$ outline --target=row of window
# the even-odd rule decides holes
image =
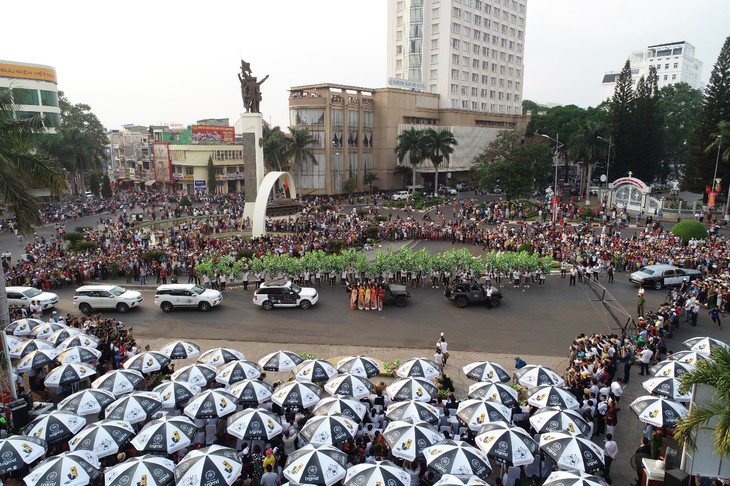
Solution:
[[[658,70],[660,70],[662,66],[661,64],[651,65],[650,63],[649,68],[654,67]],[[673,65],[673,69],[678,69],[678,63],[674,63]],[[669,63],[665,63],[667,64],[664,64],[664,69],[669,69]]]
[[[480,10],[484,9],[487,13],[491,12],[492,4],[502,6],[506,9],[510,8],[515,11],[519,11],[519,13],[524,14],[525,12],[525,5],[514,0],[492,0],[488,3],[481,0],[454,0],[454,2],[462,4],[466,7],[473,8]],[[495,7],[495,9],[498,13],[499,9]]]
[[[521,43],[512,41],[506,38],[501,38],[497,35],[493,35],[487,32],[483,32],[478,29],[473,29],[467,26],[463,26],[456,22],[452,22],[451,33],[457,35],[461,35],[467,38],[472,38],[477,41],[481,41],[487,43],[491,42],[494,45],[500,45],[505,48],[519,52],[523,52],[523,44]]]
[[[473,23],[479,26],[484,26],[488,28],[491,26],[496,30],[504,29],[505,25],[477,14],[472,14],[472,12],[456,7],[452,7],[452,17]],[[495,8],[492,16],[497,19],[508,23],[512,25],[517,25],[521,27],[525,26],[525,20],[523,16],[518,16],[505,11]],[[516,37],[517,33],[514,28],[512,35]]]
[[[325,125],[325,108],[298,108],[290,110],[290,121],[293,126]],[[373,128],[373,112],[369,111],[365,111],[347,110],[347,116],[348,126],[355,127],[361,126],[364,128]],[[334,126],[343,126],[343,110],[339,109],[331,109],[331,124]]]
[[[22,88],[14,88],[12,91],[13,102],[17,105],[47,106],[58,107],[59,105],[57,92],[52,91]]]
[[[451,108],[457,109],[461,108],[466,110],[490,112],[495,113],[520,114],[521,110],[519,105],[511,106],[513,105],[507,105],[467,100],[450,99]]]
[[[510,101],[514,100],[514,101],[519,103],[520,95],[516,93],[513,93],[474,87],[464,86],[460,86],[457,84],[450,84],[450,94],[460,94],[466,96],[477,97]]]
[[[17,120],[24,120],[32,118],[42,114],[43,123],[44,127],[49,128],[59,128],[61,124],[60,115],[56,113],[43,113],[28,111],[15,111],[15,116]]]
[[[486,75],[480,75],[476,73],[471,73],[471,77],[469,71],[459,71],[456,69],[451,69],[451,79],[457,81],[459,80],[465,82],[479,83],[481,78],[481,84],[486,85],[490,85],[496,87],[498,86],[503,89],[514,89],[519,91],[521,88],[521,81],[514,81],[510,79],[505,80],[504,78],[490,77]],[[431,70],[431,79],[438,79],[436,70]]]
[[[225,167],[216,167],[215,170],[216,175],[231,174],[241,173],[245,170],[243,166],[229,166]],[[173,173],[177,174],[194,175],[194,166],[190,166],[172,165]]]

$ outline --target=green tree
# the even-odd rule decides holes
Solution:
[[[536,116],[542,113],[544,113],[549,109],[545,106],[537,103],[531,100],[524,99],[522,103],[522,113],[526,115]]]
[[[695,369],[683,375],[680,379],[680,393],[685,393],[691,390],[693,386],[711,387],[714,391],[713,395],[708,404],[695,404],[686,416],[681,419],[674,432],[674,437],[678,442],[696,450],[695,434],[702,428],[714,428],[714,451],[718,456],[723,457],[730,455],[730,348],[718,347],[713,350],[711,359],[697,361]]]
[[[633,156],[634,142],[633,132],[634,126],[634,96],[630,62],[627,60],[617,79],[614,93],[609,106],[609,127],[614,145],[615,157],[611,171],[618,177],[624,176],[626,172],[634,169],[634,160]]]
[[[373,183],[380,179],[379,178],[374,172],[370,171],[366,171],[363,180],[364,178],[364,184],[368,185],[370,194],[372,194],[373,190]]]
[[[507,198],[511,199],[529,196],[536,188],[544,186],[550,180],[550,169],[552,162],[553,148],[537,140],[530,143],[522,143],[518,135],[511,131],[503,131],[474,159],[471,179],[474,186],[490,192],[498,184],[506,194]]]
[[[307,162],[317,165],[317,160],[310,148],[316,143],[311,133],[306,128],[302,129],[296,129],[289,126],[289,137],[287,137],[284,152],[286,163],[285,171],[290,171],[294,167],[299,170],[302,163]]]
[[[701,91],[693,88],[688,83],[678,83],[664,86],[660,90],[658,106],[662,123],[664,150],[664,160],[659,172],[663,180],[668,176],[678,179],[679,166],[684,164],[687,160],[689,138],[696,123],[696,117],[702,105],[703,96]]]
[[[113,194],[112,195],[112,191],[111,182],[108,173],[104,173],[102,180],[101,193],[102,197],[107,198],[111,198]]]
[[[209,156],[207,167],[207,184],[208,194],[212,195],[215,194],[217,185],[216,178],[216,169],[215,169],[212,156]]]
[[[721,121],[718,125],[717,130],[713,135],[713,142],[706,148],[706,152],[714,154],[717,154],[718,149],[721,150],[721,159],[726,162],[730,161],[730,121]]]
[[[419,165],[425,158],[424,145],[424,131],[412,127],[401,132],[398,136],[395,150],[398,162],[403,162],[407,157],[412,170],[412,183],[415,187],[415,167]]]
[[[634,123],[634,146],[632,151],[635,163],[632,169],[634,176],[646,181],[652,181],[660,172],[661,161],[663,160],[663,136],[661,117],[659,109],[659,99],[658,78],[655,67],[650,67],[647,78],[641,77],[637,85],[633,117]]]
[[[688,157],[683,179],[683,188],[699,192],[703,190],[713,176],[716,157],[705,150],[714,141],[713,136],[717,131],[720,122],[730,120],[730,35],[725,41],[718,58],[714,66],[705,90],[702,106],[697,117],[697,122],[692,132],[689,140]],[[722,163],[718,170],[718,174],[726,174],[729,168],[727,163]]]
[[[356,191],[357,189],[357,180],[353,177],[349,177],[345,182],[343,188],[343,189],[345,193],[352,193]]]
[[[592,176],[592,170],[598,161],[605,160],[608,144],[599,138],[605,136],[606,128],[592,120],[587,120],[584,125],[580,127],[569,142],[569,153],[572,159],[579,162],[582,168],[581,183],[581,198],[589,194]]]
[[[448,163],[450,156],[454,152],[454,148],[458,143],[451,131],[447,129],[441,129],[437,130],[430,128],[426,130],[423,141],[424,145],[424,156],[430,160],[434,168],[434,192],[438,193],[438,173],[440,164],[445,160]]]
[[[393,173],[398,176],[402,178],[402,186],[404,189],[413,176],[413,170],[411,167],[404,165],[396,165]]]
[[[286,139],[279,126],[271,127],[265,123],[262,130],[263,149],[264,157],[264,164],[267,171],[283,171],[286,163],[285,158]]]
[[[77,196],[83,194],[86,186],[85,182],[86,174],[93,171],[102,169],[103,146],[98,145],[95,141],[95,135],[90,132],[85,132],[76,127],[60,128],[55,134],[42,135],[40,139],[42,148],[56,159],[72,176],[72,193]]]
[[[102,179],[100,172],[95,171],[90,174],[89,179],[89,189],[95,197],[100,195]]]

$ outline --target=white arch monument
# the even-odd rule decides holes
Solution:
[[[297,199],[297,194],[294,179],[289,172],[269,172],[263,178],[258,188],[253,214],[252,223],[252,237],[260,237],[266,235],[265,222],[268,198],[276,182],[283,177],[288,185],[291,199]]]

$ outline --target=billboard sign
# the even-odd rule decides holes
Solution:
[[[426,91],[426,87],[425,83],[414,81],[407,80],[396,78],[388,78],[388,85],[393,87],[407,89],[413,89],[422,91]]]
[[[207,183],[206,180],[194,180],[194,187],[197,189],[202,189],[206,188]]]
[[[0,77],[27,79],[41,81],[45,81],[53,83],[57,83],[56,70],[53,68],[45,66],[0,62]]]
[[[169,142],[153,142],[153,154],[155,178],[157,182],[169,183],[172,182],[172,165],[169,150]]]
[[[234,127],[226,126],[202,125],[193,125],[191,139],[193,144],[230,144],[235,143],[235,132]]]

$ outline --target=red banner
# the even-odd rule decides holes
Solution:
[[[193,143],[200,144],[230,144],[235,143],[235,132],[234,127],[226,126],[202,125],[192,125],[192,135],[191,139]]]

